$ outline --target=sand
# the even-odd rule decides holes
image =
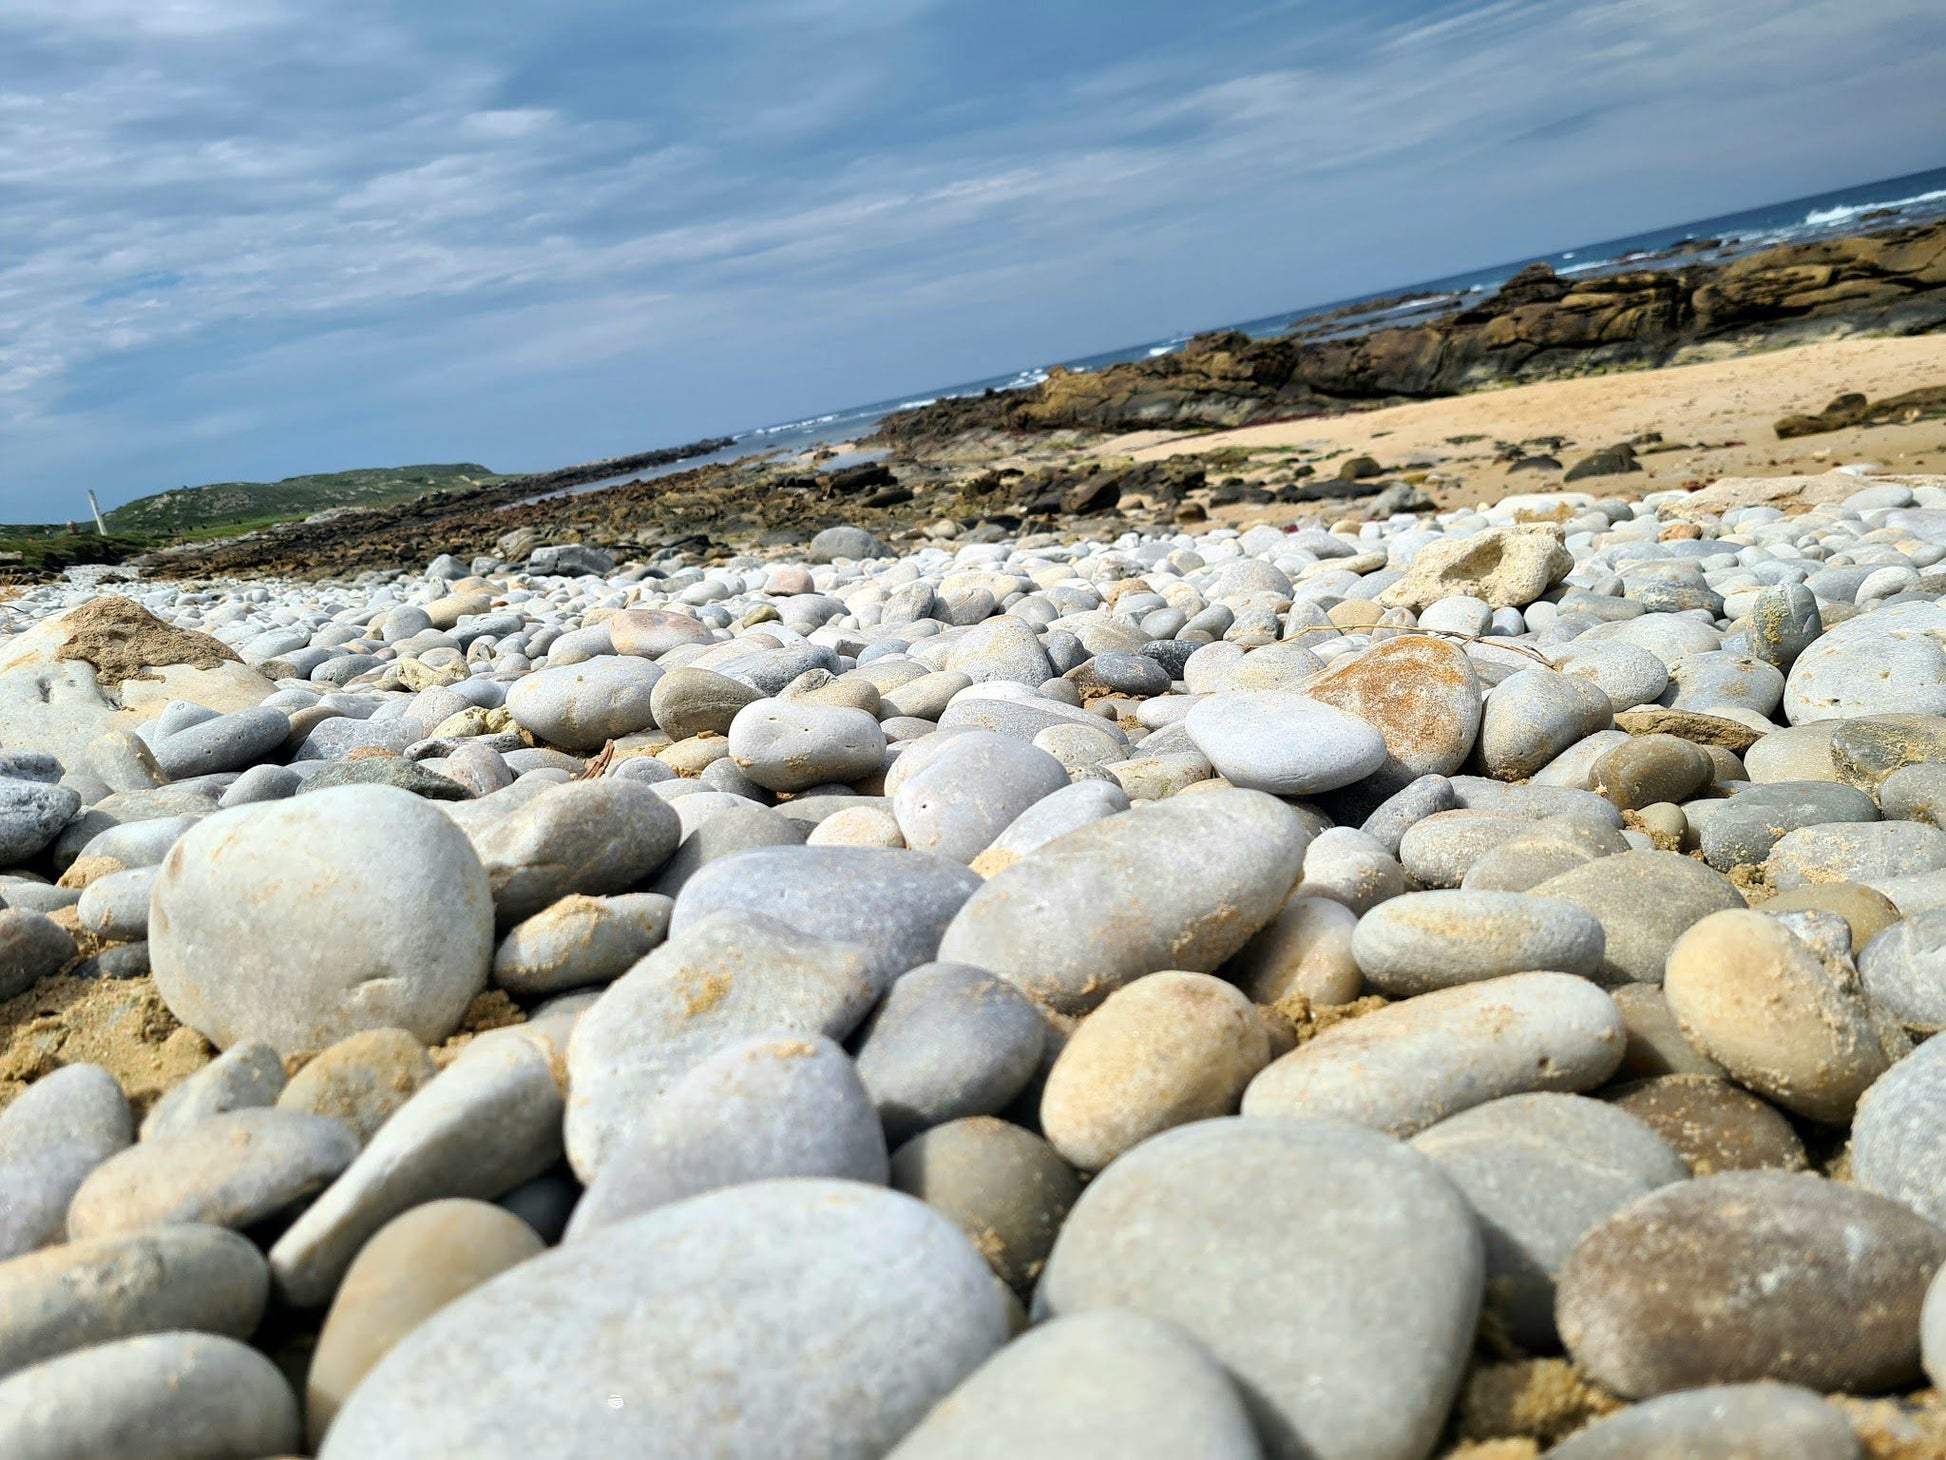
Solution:
[[[1572,489],[1600,495],[1629,495],[1707,483],[1726,476],[1818,475],[1837,465],[1868,461],[1898,473],[1946,471],[1946,420],[1857,427],[1779,442],[1773,430],[1776,419],[1792,413],[1816,413],[1841,392],[1861,391],[1873,399],[1946,382],[1946,333],[1908,338],[1871,338],[1817,343],[1714,362],[1514,387],[1370,411],[1190,435],[1148,431],[1115,437],[1095,447],[1095,454],[1148,460],[1233,447],[1279,450],[1263,462],[1314,460],[1322,476],[1336,471],[1330,461],[1368,453],[1389,469],[1428,468],[1434,477],[1424,488],[1442,507],[1484,504],[1514,493],[1560,489],[1562,472],[1510,471],[1493,461],[1497,443],[1567,438],[1552,454],[1568,467],[1594,450],[1657,430],[1665,447],[1643,452],[1643,472],[1582,479]]]

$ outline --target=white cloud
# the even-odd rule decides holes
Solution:
[[[1925,95],[1892,85],[1928,64],[1913,35],[1946,42],[1946,23],[1928,0],[1560,0],[1448,4],[1392,28],[1315,4],[1289,8],[1275,44],[1217,44],[1222,26],[1158,46],[1052,60],[1000,97],[959,83],[953,54],[925,43],[941,0],[737,0],[681,12],[633,41],[635,69],[550,87],[533,80],[557,31],[608,13],[569,2],[544,14],[488,1],[448,17],[383,0],[300,8],[278,0],[13,0],[0,9],[0,47],[15,39],[36,61],[0,75],[0,423],[52,471],[83,460],[150,386],[197,397],[177,438],[221,440],[385,401],[637,361],[741,338],[754,374],[822,400],[839,385],[813,360],[778,359],[778,341],[864,317],[916,337],[1038,326],[1071,304],[1166,278],[1183,307],[1269,309],[1348,288],[1372,255],[1449,263],[1498,206],[1551,229],[1555,198],[1591,196],[1604,178],[1681,180],[1696,196],[1740,148],[1824,161],[1868,155],[1866,128],[1926,113]],[[342,351],[341,396],[233,402],[277,375],[249,365],[299,345],[313,379]],[[612,61],[583,35],[574,65]],[[924,362],[909,385],[938,385]]]

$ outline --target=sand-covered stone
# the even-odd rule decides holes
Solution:
[[[1031,1295],[1062,1225],[1082,1190],[1075,1172],[1046,1141],[1024,1128],[993,1117],[977,1116],[950,1121],[929,1129],[901,1145],[891,1157],[890,1184],[940,1211],[961,1228],[1001,1281],[1024,1298]]]

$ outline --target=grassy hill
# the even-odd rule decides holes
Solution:
[[[299,476],[270,483],[230,482],[166,491],[122,505],[104,514],[109,531],[114,536],[184,538],[234,535],[276,522],[299,519],[337,507],[387,505],[412,500],[438,489],[462,494],[504,479],[475,463],[411,465]]]
[[[76,563],[112,562],[171,543],[233,536],[336,508],[385,506],[411,501],[440,489],[461,495],[507,479],[474,462],[372,468],[294,477],[271,483],[233,482],[181,488],[141,498],[104,513],[109,536],[99,536],[84,512],[77,516],[72,534],[67,523],[0,525],[0,576],[49,570]]]

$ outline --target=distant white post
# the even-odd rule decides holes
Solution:
[[[87,489],[87,495],[93,517],[99,535],[107,536],[105,524],[94,493],[92,489]]]

